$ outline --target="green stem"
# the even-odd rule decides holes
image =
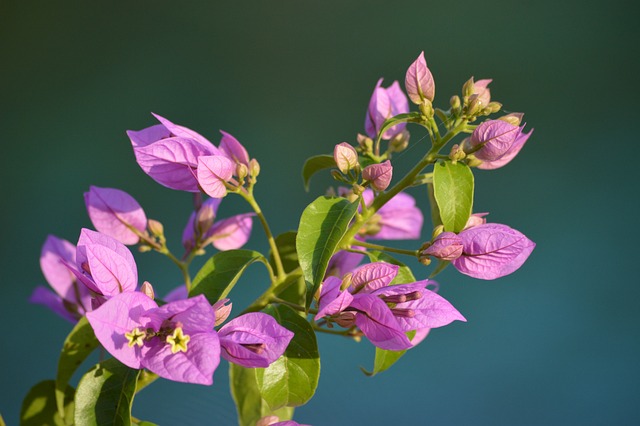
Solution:
[[[375,250],[384,251],[395,253],[402,254],[415,257],[419,254],[417,250],[408,250],[390,247],[380,245],[358,240],[359,241],[353,242],[359,246]]]
[[[277,278],[281,280],[286,276],[277,246],[266,219],[253,195],[252,191],[248,192],[238,192],[250,205],[259,218],[267,238],[275,264],[277,273]]]
[[[271,297],[270,301],[274,303],[276,303],[288,306],[295,310],[302,312],[307,312],[312,314],[316,314],[319,312],[315,309],[311,308],[307,311],[304,306],[299,305],[274,296],[275,297]]]

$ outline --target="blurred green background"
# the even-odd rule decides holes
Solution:
[[[9,424],[17,424],[22,397],[37,381],[54,378],[59,348],[71,326],[42,307],[26,303],[35,286],[45,283],[38,264],[40,248],[48,233],[76,242],[81,227],[90,227],[81,194],[91,185],[114,187],[130,192],[144,207],[148,215],[163,222],[175,251],[190,208],[190,195],[161,187],[144,175],[135,162],[125,131],[154,125],[151,110],[219,142],[218,128],[234,134],[263,165],[256,194],[276,234],[294,228],[305,205],[332,184],[329,178],[316,176],[310,194],[303,191],[299,172],[305,157],[330,152],[336,142],[353,141],[362,130],[366,105],[378,77],[403,80],[406,68],[423,49],[436,83],[436,106],[445,107],[469,77],[493,78],[492,97],[504,104],[505,111],[523,111],[533,135],[517,159],[501,170],[477,173],[476,211],[491,211],[490,220],[517,228],[537,243],[536,251],[518,272],[494,282],[477,281],[450,270],[439,276],[443,293],[469,320],[436,331],[388,372],[367,379],[358,368],[372,366],[373,346],[319,336],[323,374],[314,400],[296,411],[296,420],[313,425],[385,424],[463,424],[494,425],[638,424],[640,420],[640,313],[637,307],[640,293],[634,261],[638,238],[637,93],[639,31],[632,1],[451,2],[311,1],[175,2],[0,1],[1,272],[3,277],[0,411]],[[235,424],[224,361],[210,387],[160,382],[137,396],[133,415],[162,424]],[[136,254],[141,279],[151,281],[161,295],[179,283],[180,273],[157,254]],[[238,307],[265,288],[265,271],[253,266],[232,296]],[[416,129],[409,152],[397,160],[399,171],[427,147]],[[221,217],[249,210],[239,200],[230,198],[221,205]],[[267,245],[258,226],[247,247],[266,251]],[[426,209],[426,194],[420,190],[412,193]]]

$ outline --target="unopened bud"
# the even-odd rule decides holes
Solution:
[[[148,228],[152,235],[156,236],[157,237],[162,237],[164,234],[164,228],[162,224],[158,221],[153,219],[149,219],[148,222]]]
[[[215,212],[213,207],[211,203],[204,203],[201,207],[196,214],[195,225],[198,235],[203,236],[207,233],[213,224],[215,217]]]
[[[248,174],[248,167],[244,164],[239,162],[236,166],[236,175],[240,181],[243,181]]]
[[[362,174],[363,179],[370,182],[370,186],[377,191],[384,191],[389,185],[392,178],[393,168],[389,160],[387,160],[379,164],[371,164],[363,169]]]
[[[452,232],[442,232],[433,241],[431,245],[420,254],[438,258],[439,259],[447,261],[452,261],[460,257],[463,252],[463,243],[461,238],[456,234]]]
[[[468,167],[478,167],[481,163],[482,165],[482,161],[478,159],[475,155],[471,154],[466,157]]]
[[[495,113],[499,112],[502,108],[502,104],[498,102],[492,101],[494,102],[490,102],[487,106],[491,113]]]
[[[462,93],[463,97],[470,97],[474,92],[474,80],[472,76],[470,79],[465,82],[462,88]]]
[[[147,281],[145,281],[142,285],[140,291],[151,299],[155,299],[155,295],[154,290],[151,284]]]
[[[334,154],[333,154],[336,165],[340,171],[345,174],[349,172],[350,170],[355,169],[359,166],[358,159],[358,154],[354,147],[346,142],[342,142],[342,143],[335,145]]]
[[[249,169],[250,175],[253,179],[254,178],[258,176],[260,172],[260,166],[257,160],[253,159],[251,159],[249,163]]]
[[[363,153],[368,153],[372,152],[373,146],[373,140],[367,136],[362,134],[358,134],[357,137],[357,141]]]
[[[474,94],[469,97],[469,101],[466,112],[468,116],[473,116],[477,114],[482,111],[483,107],[481,99],[476,95]]]
[[[497,119],[510,123],[509,124],[516,126],[520,126],[524,113],[511,113]]]
[[[455,111],[460,110],[461,106],[461,101],[459,96],[455,95],[450,98],[450,105],[453,111],[454,110]]]
[[[410,136],[410,134],[406,129],[396,135],[391,139],[389,143],[389,147],[392,152],[400,152],[404,150],[408,147]]]
[[[352,192],[356,197],[356,198],[362,194],[365,190],[366,189],[362,186],[358,184],[354,184],[352,188]],[[353,201],[355,200],[350,200]]]
[[[352,280],[352,273],[347,273],[343,278],[340,286],[340,290],[343,291],[344,291],[351,286]]]
[[[146,244],[140,244],[138,248],[138,251],[142,253],[151,251],[152,249],[152,247]]]
[[[228,298],[224,298],[215,303],[212,307],[215,313],[215,326],[222,324],[229,316],[231,312],[232,308],[232,304]]]
[[[454,163],[465,158],[466,154],[460,146],[456,144],[454,144],[451,149],[449,156],[449,157]]]
[[[434,113],[434,110],[432,104],[428,99],[424,99],[420,105],[419,106],[420,111],[422,115],[429,119],[433,117]]]

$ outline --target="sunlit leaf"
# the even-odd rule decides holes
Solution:
[[[444,161],[435,165],[433,178],[434,194],[445,231],[456,232],[460,232],[465,226],[470,216],[472,211],[474,188],[474,179],[473,174],[468,166],[459,162]]]
[[[75,421],[77,426],[92,426],[99,425],[128,426],[132,424],[131,415],[131,409],[136,389],[136,385],[140,370],[131,369],[112,358],[98,364],[86,373],[80,381],[76,394]]]
[[[298,257],[307,285],[306,306],[310,306],[313,296],[323,279],[329,260],[336,250],[339,243],[346,231],[357,210],[357,201],[352,203],[343,198],[319,197],[304,209],[300,221],[296,246]]]
[[[314,394],[318,383],[320,371],[320,361],[315,333],[308,322],[289,307],[282,305],[270,305],[263,311],[271,315],[283,326],[293,332],[294,336],[284,354],[267,368],[260,368],[256,369],[257,386],[263,399],[272,410],[287,406],[293,407],[305,404]]]
[[[219,252],[212,256],[204,265],[197,274],[193,281],[191,289],[189,293],[189,298],[200,294],[204,294],[208,301],[213,304],[219,300],[226,297],[236,284],[247,267],[256,262],[261,262],[267,265],[267,261],[262,254],[256,251],[240,249],[242,250],[231,250]]]

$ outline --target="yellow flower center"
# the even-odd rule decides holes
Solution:
[[[187,349],[187,344],[190,340],[190,336],[183,334],[183,331],[181,327],[174,328],[173,334],[166,337],[166,342],[170,344],[172,353],[174,354],[181,351],[186,353]]]
[[[144,339],[146,336],[145,332],[136,327],[130,332],[125,333],[125,337],[127,338],[129,347],[133,347],[134,345],[141,346],[143,345],[144,341]]]

